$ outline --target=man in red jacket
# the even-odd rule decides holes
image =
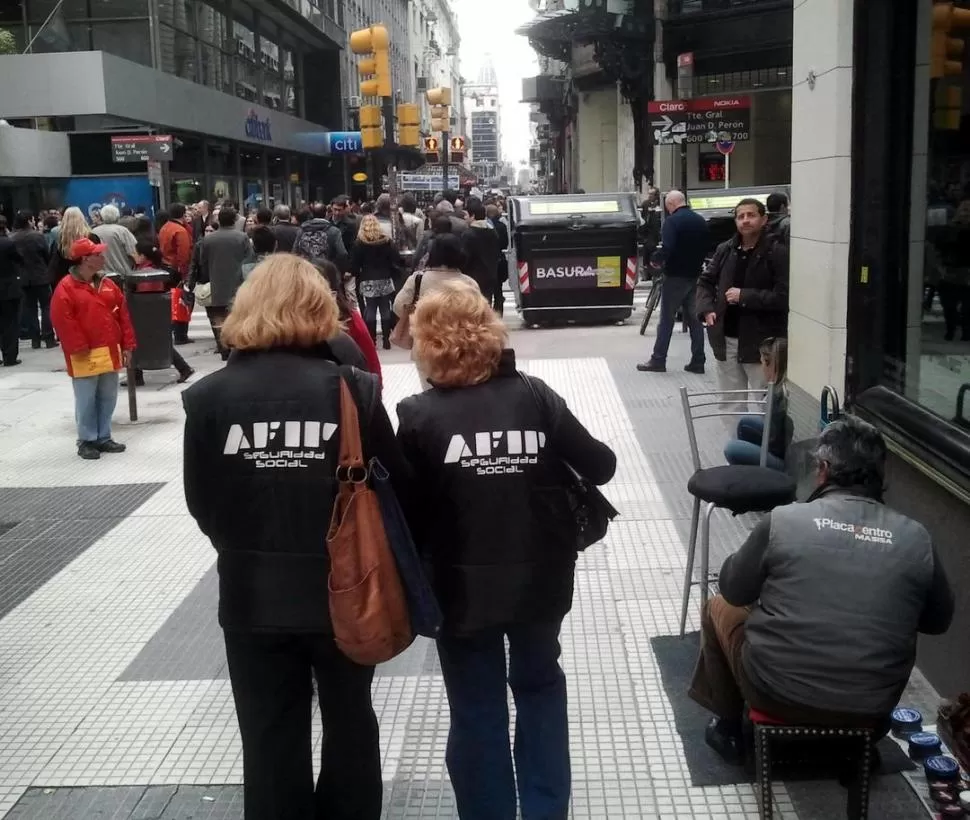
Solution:
[[[124,295],[115,284],[103,276],[105,246],[82,237],[72,244],[70,254],[73,264],[68,275],[59,282],[51,302],[51,320],[64,352],[68,373],[72,378],[78,439],[78,455],[84,459],[99,459],[102,453],[121,453],[127,448],[111,438],[111,421],[118,394],[118,371],[127,364],[137,344]]]

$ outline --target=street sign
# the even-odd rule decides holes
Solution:
[[[439,191],[442,187],[443,177],[441,172],[436,174],[402,173],[398,176],[399,189],[413,191]],[[448,188],[456,191],[460,186],[460,180],[458,175],[449,175]]]
[[[111,136],[112,160],[116,163],[158,161],[171,161],[173,152],[173,139],[171,135],[126,135],[124,136]]]
[[[719,132],[715,144],[718,152],[725,156],[731,155],[736,145],[729,132]]]
[[[746,141],[750,139],[750,96],[734,96],[730,97],[709,97],[686,100],[661,100],[648,102],[648,112],[651,116],[651,126],[655,145],[678,145],[686,143],[706,143]]]
[[[161,163],[156,160],[147,160],[147,174],[150,185],[154,187],[161,187],[163,179]]]

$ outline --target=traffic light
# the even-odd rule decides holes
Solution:
[[[934,93],[934,106],[933,123],[936,128],[944,130],[960,130],[962,116],[962,93],[961,80],[963,73],[963,59],[966,42],[961,38],[949,36],[956,30],[970,28],[970,9],[956,7],[953,2],[934,2],[932,9],[932,27],[930,59],[930,77],[938,81]]]
[[[367,97],[392,97],[392,88],[389,47],[390,49],[390,39],[386,27],[382,25],[375,25],[368,28],[352,32],[350,39],[350,48],[355,55],[370,55],[358,63],[358,72],[361,78],[368,77],[373,79],[362,79],[359,86],[361,95]]]
[[[455,136],[450,138],[449,143],[449,151],[452,161],[459,164],[464,161],[466,150],[466,139],[462,136]]]
[[[428,90],[426,93],[427,99],[431,106],[431,131],[447,132],[450,127],[450,108],[452,101],[452,93],[450,88],[442,87]]]
[[[383,121],[380,107],[375,105],[363,105],[359,111],[359,117],[361,132],[361,144],[364,149],[371,149],[383,147],[384,142],[384,134]]]
[[[440,152],[441,146],[439,138],[435,137],[428,137],[424,139],[424,152],[426,159],[430,162],[438,162],[440,159]]]
[[[421,143],[420,130],[420,110],[418,105],[411,103],[402,103],[397,106],[398,134],[398,144],[404,146],[418,147]]]

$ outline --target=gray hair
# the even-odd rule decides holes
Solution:
[[[825,427],[820,434],[815,454],[816,461],[820,464],[824,462],[827,467],[827,484],[831,486],[864,488],[872,497],[881,499],[884,489],[885,469],[887,447],[881,432],[872,425],[854,416],[844,416]]]
[[[106,224],[113,224],[118,222],[120,218],[120,211],[116,206],[109,204],[103,206],[100,211],[102,222]]]
[[[447,199],[442,199],[436,206],[436,211],[440,214],[451,214],[455,212],[455,208]]]
[[[277,204],[274,209],[274,216],[281,221],[289,221],[291,217],[291,211],[288,205],[282,204]]]

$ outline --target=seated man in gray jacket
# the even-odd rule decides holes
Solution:
[[[778,508],[757,525],[739,551],[725,560],[719,578],[720,593],[702,610],[700,654],[689,695],[716,715],[705,732],[708,744],[731,762],[742,763],[741,729],[744,704],[787,724],[888,728],[888,717],[903,691],[915,663],[918,633],[941,634],[948,629],[954,612],[954,597],[928,531],[920,524],[882,504],[887,445],[876,427],[848,416],[824,428],[817,447],[817,487],[807,502]]]

